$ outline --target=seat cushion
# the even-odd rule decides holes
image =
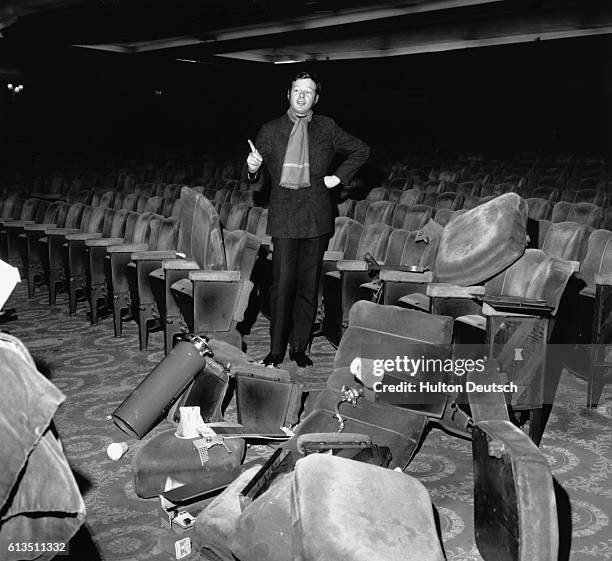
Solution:
[[[432,505],[428,493],[422,484],[410,476],[403,473],[326,454],[312,454],[298,461],[295,468],[292,488],[293,560],[310,561],[442,561],[444,557],[437,534]]]

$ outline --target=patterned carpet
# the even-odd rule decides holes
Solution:
[[[85,304],[80,303],[76,317],[69,317],[66,295],[60,296],[56,307],[48,307],[45,287],[32,299],[28,299],[22,282],[6,305],[17,309],[18,319],[1,327],[24,340],[40,368],[68,397],[56,416],[56,423],[66,454],[77,477],[87,508],[87,523],[71,544],[71,558],[76,559],[119,561],[167,560],[173,558],[161,548],[159,540],[165,533],[158,523],[156,499],[140,500],[133,491],[131,460],[143,442],[127,438],[107,418],[139,382],[163,357],[161,333],[152,334],[149,352],[138,351],[136,325],[132,322],[126,323],[123,337],[114,338],[111,319],[102,320],[96,328],[89,325]],[[542,447],[557,481],[561,531],[560,560],[582,561],[612,558],[612,485],[612,457],[610,451],[612,436],[612,386],[605,387],[598,409],[588,410],[584,407],[586,384],[564,373],[553,412],[543,439]],[[476,561],[481,559],[473,541],[471,444],[433,430],[407,472],[423,481],[438,512],[447,559],[455,561]],[[303,380],[309,390],[321,389],[331,369],[334,350],[324,339],[316,339],[312,351],[316,367]],[[252,357],[262,357],[267,350],[268,321],[260,317],[246,340]],[[130,451],[116,463],[106,456],[107,444],[127,440]],[[152,434],[169,427],[165,420]]]

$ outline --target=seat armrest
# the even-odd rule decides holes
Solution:
[[[45,231],[48,229],[55,228],[57,224],[29,224],[31,225],[26,225],[24,229],[27,231]]]
[[[463,298],[470,299],[475,296],[484,295],[485,293],[485,286],[470,286],[466,287],[445,283],[432,283],[427,286],[427,295],[431,297],[446,298]]]
[[[341,259],[336,262],[336,266],[338,270],[343,271],[368,271],[369,269],[367,261],[357,260],[347,260]]]
[[[200,265],[196,261],[183,259],[165,259],[162,264],[163,270],[200,270]]]
[[[11,228],[15,228],[20,227],[22,228],[26,226],[35,224],[35,221],[31,220],[15,220],[5,224],[5,227]]]
[[[147,250],[146,244],[126,244],[122,246],[113,246],[107,250],[110,252],[131,252],[131,259],[135,261],[161,261],[167,259],[175,259],[177,256],[177,252],[173,250]]]
[[[262,235],[264,236],[260,236],[261,244],[261,245],[266,246],[270,246],[272,243],[272,237],[268,235]]]
[[[86,240],[86,245],[90,247],[107,247],[122,244],[125,238],[102,238],[98,239],[94,239]]]
[[[596,273],[595,276],[595,284],[597,285],[610,286],[612,285],[612,273]]]
[[[117,245],[112,245],[106,248],[108,253],[130,253],[143,251],[147,251],[148,244],[144,243],[138,243],[128,244],[122,243]]]
[[[379,278],[384,281],[391,282],[401,282],[424,283],[429,283],[433,282],[433,271],[427,271],[420,273],[394,270],[390,269],[382,269],[379,273]]]
[[[102,233],[76,233],[72,234],[66,234],[66,241],[85,241],[91,239],[98,239],[102,238]]]
[[[194,282],[203,281],[224,281],[228,282],[239,281],[241,278],[240,271],[216,270],[198,270],[189,272],[189,279]]]
[[[338,261],[343,259],[344,253],[345,252],[340,251],[336,251],[326,250],[324,254],[324,261]]]
[[[50,228],[45,230],[46,235],[59,235],[63,236],[80,232],[81,230],[77,228]]]

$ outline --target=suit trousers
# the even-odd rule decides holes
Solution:
[[[292,347],[305,350],[309,344],[318,304],[318,289],[324,253],[328,245],[329,235],[299,239],[289,238],[272,238],[273,247],[272,272],[273,276],[270,294],[271,314],[270,332],[271,336],[271,353],[284,356],[288,341]]]

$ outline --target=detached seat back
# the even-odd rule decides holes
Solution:
[[[336,432],[340,429],[337,411],[344,420],[343,431],[370,435],[373,442],[390,448],[392,456],[391,467],[405,467],[416,451],[429,416],[441,417],[449,397],[445,393],[421,393],[418,381],[445,381],[448,374],[430,371],[407,372],[396,366],[389,368],[383,377],[373,377],[372,361],[400,356],[421,357],[444,360],[451,357],[453,323],[452,318],[358,300],[350,310],[348,327],[342,339],[334,360],[334,370],[327,380],[326,389],[318,396],[312,411],[295,428],[296,435],[320,432]],[[373,381],[382,381],[386,383],[417,382],[415,394],[404,393],[396,404],[388,401],[388,396],[373,391]],[[354,406],[349,403],[340,404],[336,412],[336,405],[341,402],[345,386],[363,395]],[[355,358],[362,358],[360,379],[355,376]]]

